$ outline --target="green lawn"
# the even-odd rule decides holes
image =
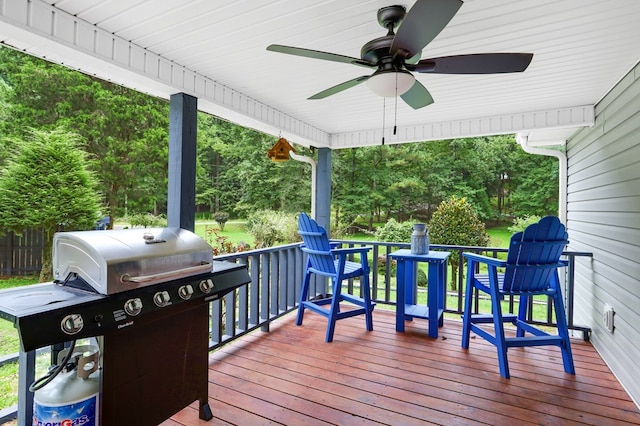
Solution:
[[[0,319],[0,356],[14,353],[18,351],[19,347],[19,337],[12,323],[4,319]],[[0,289],[3,289],[37,283],[39,279],[36,277],[0,277]]]
[[[488,232],[490,238],[489,247],[507,248],[512,234],[508,229],[509,225],[504,225],[487,229],[487,234]],[[345,236],[344,239],[363,241],[375,241],[375,237],[370,234],[362,232],[358,232],[353,234]],[[408,243],[411,241],[405,241]]]
[[[507,228],[511,225],[504,225],[487,229],[487,233],[489,234],[490,238],[489,247],[508,248],[512,233]]]
[[[17,362],[6,364],[0,368],[0,409],[6,408],[17,404],[18,380],[18,367]],[[19,349],[19,337],[17,332],[12,323],[4,319],[0,319],[0,356],[16,353]],[[38,277],[0,277],[0,289],[22,286],[37,283]]]
[[[224,231],[220,231],[220,227],[215,221],[201,221],[196,222],[195,233],[203,238],[207,239],[207,234],[210,234],[214,230],[218,235],[226,238],[236,244],[243,242],[253,246],[254,241],[252,236],[246,231],[246,222],[242,221],[230,221],[225,224]]]

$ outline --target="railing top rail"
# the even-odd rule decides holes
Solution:
[[[301,242],[293,243],[270,247],[266,248],[262,248],[244,251],[232,253],[225,254],[214,256],[214,260],[224,261],[227,260],[234,260],[241,257],[249,257],[255,255],[260,255],[260,254],[276,252],[288,249],[297,247],[303,243]]]
[[[472,246],[456,245],[452,245],[430,244],[430,248],[451,251],[474,251],[507,252],[509,248]],[[361,240],[331,239],[332,242],[344,244],[356,244],[373,245],[389,247],[408,246],[411,244],[407,242],[385,242]],[[570,256],[577,256],[592,257],[594,253],[588,252],[563,251],[563,255]]]

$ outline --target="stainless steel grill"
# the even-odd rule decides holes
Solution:
[[[212,248],[198,236],[186,230],[177,228],[158,228],[156,229],[141,229],[102,231],[68,232],[55,234],[53,244],[53,265],[54,281],[63,282],[71,276],[79,275],[99,294],[112,294],[185,277],[212,272]]]
[[[102,347],[102,393],[101,416],[103,425],[120,424],[156,425],[195,400],[200,401],[200,418],[209,420],[212,416],[208,403],[207,379],[208,373],[209,317],[208,303],[250,281],[245,265],[213,260],[212,249],[206,242],[192,232],[175,228],[69,232],[55,234],[53,246],[54,282],[0,291],[0,317],[13,321],[19,332],[22,350],[28,351],[81,338],[98,336]]]

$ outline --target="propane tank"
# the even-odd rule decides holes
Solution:
[[[34,392],[33,426],[99,426],[99,399],[100,385],[99,354],[97,346],[91,345],[77,346],[66,364],[66,371],[61,371],[47,384]],[[59,364],[68,356],[69,348],[60,352],[58,359]]]

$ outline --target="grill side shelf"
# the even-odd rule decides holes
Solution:
[[[27,352],[45,346],[77,339],[103,335],[139,325],[156,316],[158,311],[169,312],[177,306],[203,304],[221,297],[236,288],[251,281],[246,266],[227,262],[214,262],[213,272],[144,287],[110,295],[104,295],[62,288],[52,283],[36,285],[0,291],[0,316],[13,322],[19,332],[22,349]]]

